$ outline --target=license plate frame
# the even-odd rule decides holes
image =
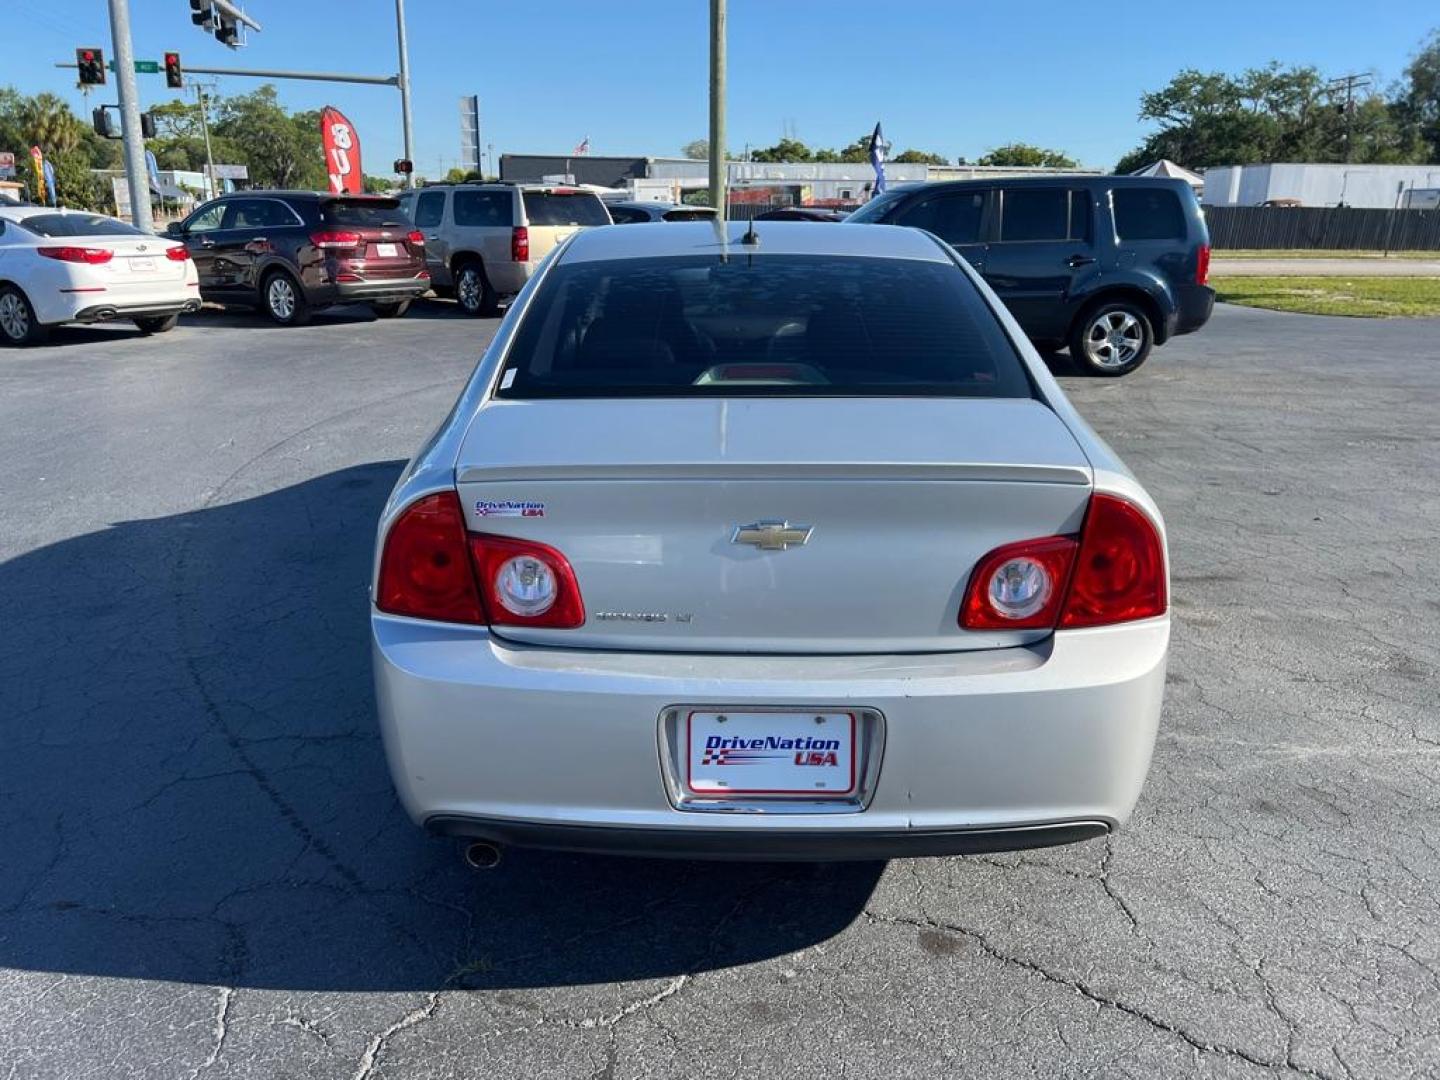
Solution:
[[[857,717],[853,711],[809,711],[690,710],[685,717],[685,786],[688,793],[705,798],[766,797],[847,799],[853,797],[858,785],[856,742]],[[720,769],[735,769],[758,776],[754,781],[724,777]],[[788,784],[766,778],[795,778]],[[696,747],[697,734],[706,744]],[[844,779],[844,787],[832,786]],[[705,778],[697,778],[697,767]],[[816,769],[815,773],[798,771]]]
[[[398,244],[394,243],[385,242],[376,244],[377,257],[382,258],[395,258],[399,257],[399,253]]]
[[[156,268],[156,259],[149,257],[133,257],[127,260],[128,268],[131,273],[153,273]]]

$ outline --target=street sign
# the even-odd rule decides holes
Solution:
[[[10,152],[0,152],[0,177],[11,177],[16,174],[15,159],[14,153]]]
[[[161,66],[159,62],[146,60],[134,60],[133,65],[136,73],[155,74],[160,72]],[[112,72],[115,70],[115,65],[113,60],[106,64],[108,70]]]
[[[217,179],[248,180],[248,166],[243,164],[222,164],[218,163],[213,166],[212,178]]]

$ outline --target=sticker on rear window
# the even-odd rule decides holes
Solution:
[[[525,500],[478,500],[475,508],[477,515],[483,517],[545,517],[545,503]]]

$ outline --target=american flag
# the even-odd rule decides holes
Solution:
[[[588,135],[574,148],[572,153],[576,156],[587,155],[590,150],[590,141]]]

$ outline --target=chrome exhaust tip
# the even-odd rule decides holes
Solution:
[[[475,840],[465,842],[462,847],[462,858],[469,868],[476,871],[489,870],[495,869],[502,860],[502,851],[500,847],[487,841]]]

